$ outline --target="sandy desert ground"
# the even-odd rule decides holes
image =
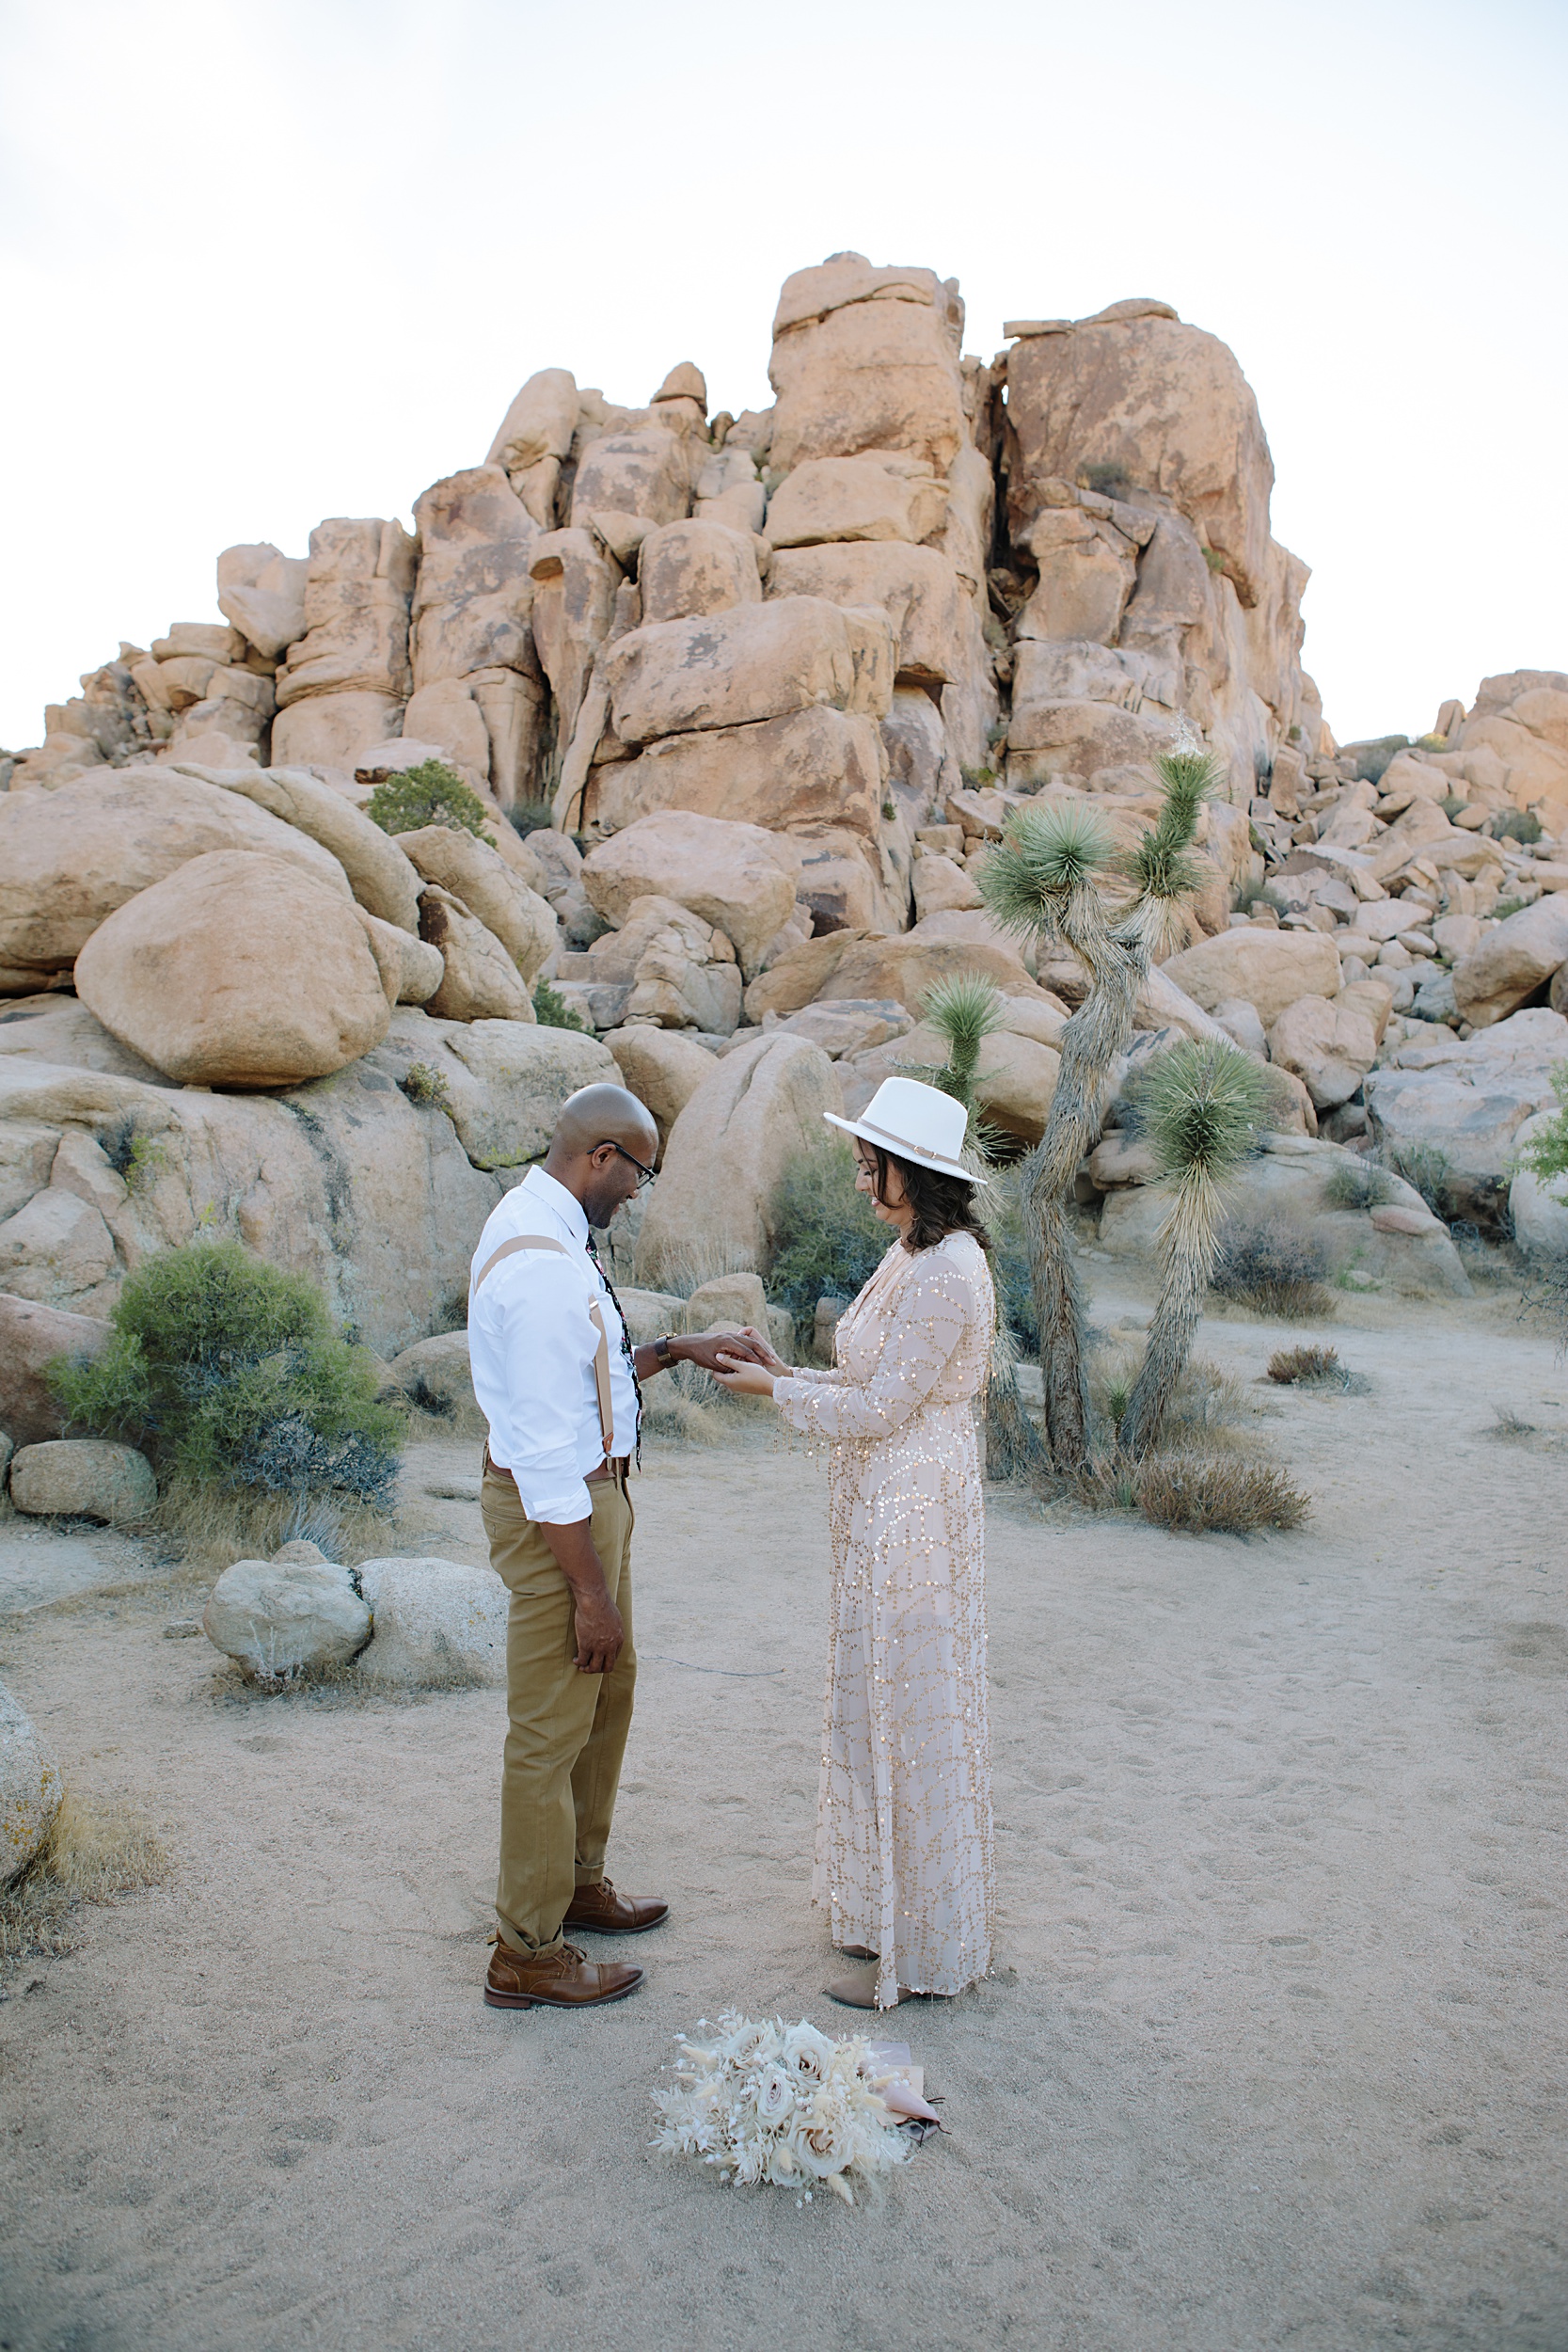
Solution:
[[[831,1957],[807,1904],[827,1563],[821,1467],[764,1439],[657,1453],[638,1490],[640,1700],[611,1870],[673,1902],[640,1995],[600,2014],[496,2013],[482,2007],[503,1698],[492,1691],[372,1702],[335,1692],[264,1698],[237,1692],[204,1642],[165,1632],[198,1603],[120,1538],[0,1528],[0,1668],[85,1790],[143,1801],[175,1858],[166,1883],[80,1915],[74,1952],[21,1967],[0,2010],[6,2136],[0,2352],[382,2352],[560,2338],[626,2352],[810,2344],[870,2352],[920,2340],[1068,2352],[1560,2351],[1568,2343],[1564,2213],[1563,1697],[1568,1689],[1568,1371],[1498,1304],[1407,1308],[1347,1299],[1330,1336],[1371,1387],[1358,1397],[1250,1390],[1317,1509],[1298,1534],[1196,1540],[994,1495],[990,1548],[1002,1925],[996,1975],[971,1996],[898,2012],[949,2122],[871,2206],[725,2190],[699,2169],[649,2155],[650,2093],[678,2030],[729,2004],[849,2026],[820,1996]],[[421,1446],[404,1481],[430,1531],[407,1548],[481,1558],[474,1446]],[[1237,1318],[1206,1325],[1202,1350],[1254,1383],[1281,1330]],[[1495,1405],[1535,1425],[1534,1437],[1489,1436]],[[1101,1322],[1140,1304],[1121,1289],[1096,1301]]]

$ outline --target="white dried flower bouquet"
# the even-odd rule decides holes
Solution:
[[[729,2185],[776,2185],[808,2195],[820,2183],[853,2205],[853,2182],[887,2172],[908,2159],[913,2143],[901,2127],[909,2093],[894,2107],[874,2080],[875,2061],[863,2037],[832,2040],[804,2020],[786,2028],[781,2020],[752,2020],[732,2010],[721,2013],[715,2037],[700,2042],[679,2035],[678,2088],[652,2094],[664,2121],[652,2145],[660,2153],[689,2154],[715,2167]],[[911,2106],[928,2118],[932,2111],[916,2100]]]

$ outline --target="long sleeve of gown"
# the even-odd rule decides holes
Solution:
[[[874,1372],[863,1384],[847,1381],[841,1371],[833,1381],[776,1381],[773,1399],[784,1419],[804,1434],[825,1438],[876,1440],[895,1433],[930,1394],[960,1343],[974,1309],[963,1277],[950,1264],[935,1262],[910,1269],[891,1303],[886,1336]]]

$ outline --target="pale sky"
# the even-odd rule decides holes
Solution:
[[[1156,295],[1231,344],[1257,394],[1275,463],[1275,532],[1311,564],[1306,656],[1338,737],[1423,729],[1491,671],[1568,667],[1562,422],[1568,369],[1563,140],[1568,12],[1559,0],[996,0],[985,8],[815,0],[766,9],[608,0],[592,8],[491,0],[7,0],[0,8],[0,258],[8,524],[0,627],[0,743],[38,742],[43,704],[76,692],[78,674],[179,620],[215,618],[214,559],[226,544],[265,538],[296,554],[324,516],[402,515],[429,482],[481,459],[514,390],[537,367],[561,364],[619,401],[644,401],[678,358],[705,368],[714,408],[767,405],[770,315],[783,277],[842,247],[958,277],[970,310],[965,347],[989,358],[1008,316],[1084,315],[1125,295]]]

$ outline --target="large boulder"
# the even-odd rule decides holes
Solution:
[[[0,1685],[0,1885],[6,1884],[32,1861],[45,1842],[65,1790],[59,1771],[40,1741],[34,1724],[8,1689]]]
[[[908,453],[944,474],[967,437],[958,357],[964,313],[955,285],[941,282],[930,270],[874,267],[863,256],[847,253],[786,278],[777,306],[769,376],[778,398],[773,415],[771,462],[784,472],[804,460],[876,450]]]
[[[187,766],[175,771],[239,795],[313,839],[341,865],[356,899],[369,913],[412,934],[418,934],[418,878],[400,842],[389,837],[344,795],[302,770],[195,770]]]
[[[1568,1019],[1544,1009],[1529,1009],[1462,1041],[1444,1028],[1398,1048],[1389,1065],[1370,1073],[1364,1087],[1371,1131],[1385,1156],[1408,1167],[1423,1162],[1439,1184],[1449,1213],[1481,1223],[1499,1222],[1519,1132],[1528,1119],[1556,1103],[1551,1073],[1568,1055]]]
[[[767,581],[769,599],[816,598],[856,609],[880,609],[894,631],[897,677],[927,686],[959,677],[964,666],[963,594],[957,571],[947,557],[936,548],[895,542],[837,542],[778,550]]]
[[[307,558],[289,559],[268,542],[232,547],[221,552],[217,560],[217,604],[224,615],[265,659],[276,660],[306,631],[305,595],[309,564]]]
[[[363,761],[375,758],[401,727],[404,706],[401,697],[378,691],[344,690],[313,695],[279,710],[272,729],[270,747],[273,761],[278,766],[317,767],[350,775],[357,773]],[[436,746],[421,754],[424,757],[436,755]]]
[[[743,984],[729,939],[679,903],[653,895],[633,901],[623,929],[597,941],[583,962],[588,980],[628,988],[621,1017],[626,1022],[655,1021],[662,1027],[728,1035],[738,1025]],[[574,963],[573,976],[580,978],[584,973]]]
[[[1545,1182],[1527,1168],[1516,1165],[1509,1188],[1508,1204],[1513,1241],[1528,1256],[1568,1267],[1568,1182],[1560,1177]],[[1513,1136],[1515,1154],[1554,1127],[1561,1113],[1538,1113],[1523,1121]]]
[[[4,993],[24,993],[52,973],[69,969],[91,935],[115,911],[193,860],[219,851],[254,853],[285,862],[348,900],[350,888],[339,860],[303,832],[239,794],[166,769],[148,767],[87,773],[51,790],[0,796],[0,965],[40,974],[40,980],[22,979]]]
[[[372,1615],[372,1637],[360,1657],[358,1672],[369,1681],[406,1688],[472,1687],[505,1683],[508,1594],[500,1578],[488,1566],[467,1566],[436,1558],[385,1558],[361,1563],[356,1581]]]
[[[22,1446],[11,1463],[10,1492],[15,1508],[26,1514],[80,1517],[118,1526],[135,1526],[145,1521],[157,1502],[156,1480],[145,1454],[127,1445],[88,1438],[56,1438]]]
[[[683,518],[689,513],[691,487],[689,465],[680,437],[658,424],[640,430],[604,434],[590,443],[579,460],[572,495],[571,524],[574,529],[593,524],[596,516],[642,518],[657,525]]]
[[[193,859],[118,910],[93,933],[75,961],[77,993],[110,1031],[156,1068],[184,1084],[275,1089],[325,1075],[361,1056],[386,1034],[389,1008],[377,961],[353,901],[336,894],[292,863],[262,854],[218,851]]]
[[[1319,994],[1300,997],[1277,1018],[1268,1039],[1272,1062],[1303,1079],[1318,1110],[1333,1109],[1356,1091],[1376,1057],[1378,1039],[1371,1018],[1356,1006],[1332,1002]]]
[[[311,532],[305,598],[306,634],[291,645],[276,680],[279,713],[306,698],[348,692],[404,701],[412,688],[407,654],[409,604],[419,544],[394,520],[335,518],[322,522]],[[285,756],[297,760],[307,756],[293,745]]]
[[[1005,994],[1027,995],[1034,986],[1017,952],[999,942],[932,937],[918,930],[880,939],[867,938],[849,945],[836,961],[834,969],[816,993],[820,1001],[895,999],[917,1017],[931,988],[942,979],[974,972],[993,980]],[[786,957],[774,971],[786,972],[791,960]]]
[[[880,818],[883,753],[874,720],[819,706],[752,724],[673,735],[647,746],[641,757],[594,769],[594,815],[607,832],[623,829],[641,817],[670,808],[784,831],[835,825],[875,841]]]
[[[582,882],[591,904],[612,924],[622,924],[636,898],[653,894],[680,902],[725,933],[733,944],[745,978],[752,977],[764,953],[789,916],[794,901],[800,852],[790,842],[760,826],[672,808],[641,818],[595,847],[582,863]]]
[[[1252,1004],[1266,1029],[1271,1029],[1289,1007],[1304,996],[1334,998],[1340,987],[1339,949],[1333,936],[1313,930],[1275,930],[1251,926],[1225,930],[1170,957],[1161,968],[1165,977],[1208,1013],[1222,1002],[1240,1000]]]
[[[547,529],[554,517],[555,495],[562,461],[569,455],[578,422],[579,394],[570,371],[547,368],[529,377],[511,405],[485,458],[486,467],[501,467],[531,518]]]
[[[414,690],[496,667],[538,675],[538,663],[529,620],[533,592],[529,568],[540,532],[499,465],[467,469],[430,486],[414,504],[420,557],[411,604],[411,666]]]
[[[710,614],[761,600],[762,591],[755,544],[751,534],[715,520],[684,520],[648,531],[639,549],[638,573],[642,622],[647,623]]]
[[[1496,1024],[1513,1012],[1568,962],[1568,893],[1550,893],[1497,924],[1453,968],[1454,1001],[1461,1017],[1477,1028]]]
[[[0,1425],[20,1448],[63,1436],[65,1419],[45,1376],[49,1364],[60,1359],[86,1361],[99,1355],[109,1340],[111,1327],[103,1320],[67,1311],[7,1293],[0,1293]]]
[[[616,1063],[604,1044],[578,1031],[494,1019],[455,1024],[406,1009],[394,1014],[386,1041],[372,1058],[374,1073],[388,1072],[404,1087],[416,1065],[436,1082],[441,1106],[423,1112],[424,1119],[449,1124],[474,1168],[506,1169],[524,1166],[546,1152],[565,1098],[587,1084],[621,1082]],[[483,1215],[469,1235],[468,1250],[483,1218]]]
[[[1240,1223],[1291,1227],[1319,1243],[1327,1273],[1360,1271],[1403,1293],[1467,1295],[1470,1283],[1449,1232],[1412,1187],[1391,1177],[1386,1181],[1394,1200],[1371,1211],[1338,1208],[1330,1186],[1337,1167],[1362,1165],[1338,1146],[1299,1136],[1275,1134],[1266,1137],[1263,1150],[1241,1169],[1226,1190],[1227,1215]],[[1101,1216],[1100,1245],[1115,1258],[1151,1260],[1173,1197],[1166,1184],[1123,1182],[1106,1194]]]
[[[203,1628],[212,1645],[237,1661],[248,1678],[272,1686],[307,1672],[345,1665],[370,1639],[372,1616],[351,1570],[318,1558],[314,1559],[241,1560],[220,1575],[203,1614]]]
[[[686,619],[648,623],[620,640],[606,657],[605,670],[616,734],[624,743],[637,743],[697,729],[724,728],[779,718],[818,706],[880,719],[891,702],[895,666],[893,634],[880,614],[841,608],[821,598],[796,596],[778,601],[740,604],[720,612]]]
[[[531,988],[559,942],[556,916],[546,900],[521,880],[497,850],[467,831],[437,824],[398,835],[398,847],[425,882],[437,884],[454,897],[506,948],[526,986]]]
[[[667,1143],[660,1178],[650,1198],[637,1246],[636,1267],[638,1282],[656,1286],[666,1277],[701,1279],[715,1270],[765,1266],[771,1252],[778,1196],[786,1169],[800,1154],[823,1149],[832,1136],[821,1114],[841,1111],[842,1094],[834,1064],[805,1039],[769,1034],[736,1047],[721,1059],[680,1111]]]
[[[836,542],[899,540],[918,544],[941,531],[946,519],[946,497],[928,467],[917,459],[888,452],[868,452],[860,456],[811,459],[798,466],[774,493],[767,514],[767,536],[774,548]]]
[[[1128,482],[1168,498],[1205,532],[1246,605],[1257,603],[1267,573],[1273,468],[1256,401],[1232,353],[1217,339],[1180,321],[1168,304],[1129,299],[1085,320],[1024,323],[1007,358],[1007,423],[1014,459],[1008,475],[1010,516],[1015,537],[1021,537],[1044,505],[1048,483],[1074,480],[1085,467],[1117,468]]]
[[[745,999],[746,1021],[759,1026],[769,1012],[784,1019],[814,1001],[832,978],[844,956],[865,936],[860,929],[845,929],[804,940],[771,958],[767,967],[748,987]]]
[[[427,1000],[432,1015],[449,1021],[507,1020],[531,1024],[536,1018],[531,996],[506,946],[454,894],[432,882],[420,894],[421,936],[440,951],[445,965],[440,988]]]
[[[1061,1054],[1032,1037],[1005,1029],[983,1041],[976,1071],[974,1089],[976,1104],[984,1117],[1004,1131],[1031,1145],[1040,1140],[1059,1073]]]
[[[474,1393],[467,1329],[437,1333],[401,1352],[388,1367],[388,1378],[420,1408],[436,1417],[470,1417],[479,1410]]]

